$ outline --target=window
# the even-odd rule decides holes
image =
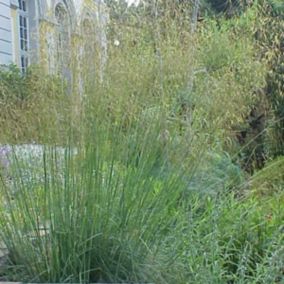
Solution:
[[[83,74],[82,74],[85,86],[92,85],[95,81],[96,70],[96,66],[98,66],[98,53],[96,41],[96,35],[95,24],[92,20],[88,19],[85,19],[82,24],[82,39],[83,55],[81,59],[82,67]]]
[[[67,11],[65,6],[61,3],[56,6],[55,11],[55,16],[57,24],[57,36],[56,41],[57,51],[56,49],[57,55],[57,60],[58,72],[62,75],[68,78],[70,75],[69,67],[70,51],[71,46],[70,45],[70,21],[68,11]]]
[[[28,16],[27,5],[26,0],[20,0],[18,1],[19,7],[19,30],[20,50],[20,66],[23,73],[25,73],[29,63],[28,54],[29,45],[28,40],[29,40],[28,27]]]
[[[89,64],[94,65],[94,59],[97,53],[95,41],[95,28],[94,23],[90,20],[87,19],[83,21],[83,32],[82,30],[83,35],[82,40],[83,38],[84,59],[86,61],[85,63],[89,62]]]

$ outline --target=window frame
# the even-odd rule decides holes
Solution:
[[[56,26],[56,30],[55,34],[56,38],[56,50],[57,66],[56,68],[58,73],[64,77],[70,80],[71,75],[69,65],[69,60],[71,48],[71,16],[68,7],[64,1],[59,1],[54,7],[54,15]],[[62,10],[62,15],[60,15],[60,11],[57,16],[57,10]],[[66,19],[63,18],[66,17]]]
[[[29,65],[29,51],[30,47],[29,38],[29,16],[28,5],[27,0],[18,0],[18,27],[19,49],[19,63],[22,73],[26,73],[27,69]]]
[[[94,20],[89,16],[85,17],[84,17],[81,23],[81,28],[82,44],[81,48],[82,48],[81,60],[80,61],[86,70],[84,71],[87,71],[84,77],[84,83],[88,83],[93,82],[96,75],[98,65],[96,63],[96,59],[98,59],[98,52],[97,48],[98,48],[97,36],[96,21]]]
[[[22,73],[26,73],[27,69],[29,65],[29,52],[30,46],[29,39],[29,16],[28,5],[27,0],[18,0],[18,6],[19,4],[18,13],[18,20],[19,50],[19,63]]]

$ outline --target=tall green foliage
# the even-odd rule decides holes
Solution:
[[[252,110],[260,101],[257,90],[264,89],[267,71],[266,63],[258,57],[261,50],[255,36],[259,11],[253,7],[238,17],[229,19],[206,18],[198,23],[193,34],[190,25],[190,17],[181,23],[189,10],[179,11],[180,6],[176,9],[178,17],[168,8],[177,3],[169,1],[146,2],[150,5],[128,8],[125,4],[114,8],[110,25],[110,37],[104,80],[86,87],[87,92],[74,104],[64,91],[64,85],[54,77],[41,81],[46,75],[39,72],[33,75],[29,89],[33,99],[28,101],[32,106],[28,113],[23,112],[21,118],[40,119],[40,124],[29,122],[30,136],[41,134],[45,143],[34,164],[32,158],[24,159],[16,151],[12,151],[11,168],[1,169],[0,197],[3,205],[0,210],[0,236],[9,252],[7,265],[0,266],[0,275],[11,281],[84,283],[121,282],[188,283],[271,283],[283,280],[283,238],[282,225],[283,215],[281,185],[276,185],[275,195],[262,196],[248,193],[248,186],[256,189],[270,170],[261,172],[247,183],[243,173],[232,157],[240,149],[234,145],[236,127],[244,123]],[[58,149],[58,140],[63,147]],[[87,67],[80,71],[88,72]]]
[[[24,76],[16,66],[11,66],[0,70],[0,139],[1,143],[24,143],[33,141],[42,142],[47,142],[53,139],[57,136],[56,140],[62,144],[62,138],[68,131],[67,121],[70,121],[71,114],[70,109],[72,100],[67,91],[66,84],[61,78],[46,73],[43,69],[38,66],[32,66]]]
[[[262,18],[259,29],[257,33],[257,38],[262,47],[263,54],[269,66],[269,71],[267,74],[267,86],[265,92],[268,103],[269,103],[270,111],[269,129],[266,141],[269,155],[273,157],[284,154],[284,134],[283,130],[284,122],[284,89],[283,48],[284,34],[283,32],[284,6],[276,1],[274,2],[264,2],[264,5],[260,9],[260,14]]]

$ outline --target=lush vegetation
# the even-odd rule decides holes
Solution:
[[[233,9],[226,5],[221,9],[221,1],[198,2],[200,8],[183,1],[146,1],[138,7],[123,5],[108,0],[110,11],[108,57],[102,81],[98,72],[83,85],[84,91],[78,95],[78,88],[67,86],[62,78],[46,74],[38,67],[34,67],[23,77],[14,66],[0,72],[0,138],[2,144],[11,144],[0,147],[1,182],[0,239],[8,250],[8,258],[0,262],[0,279],[25,282],[108,283],[114,282],[145,283],[284,283],[284,257],[283,126],[283,69],[282,62],[283,38],[280,19],[284,17],[281,2],[263,0],[261,4],[233,1]],[[87,78],[89,74],[87,68],[83,77]],[[33,142],[37,145],[21,145]]]

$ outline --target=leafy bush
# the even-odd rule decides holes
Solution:
[[[193,176],[188,186],[188,192],[196,192],[203,196],[207,197],[211,195],[214,196],[218,195],[235,188],[239,186],[244,182],[245,178],[244,174],[239,166],[234,164],[229,156],[225,153],[221,154],[209,152],[204,155],[203,160],[199,162],[199,166],[197,167],[196,172]]]
[[[29,143],[34,141],[41,142],[47,142],[57,136],[57,141],[62,141],[62,137],[66,134],[66,130],[70,128],[71,115],[70,108],[72,104],[71,96],[68,95],[65,83],[62,79],[53,75],[48,75],[42,68],[34,66],[30,68],[24,76],[16,67],[12,65],[8,68],[1,70],[0,74],[1,78],[0,83],[0,127],[1,143],[14,144],[17,140],[17,143]]]
[[[267,161],[266,165],[262,169],[258,171],[252,176],[251,176],[249,181],[250,187],[252,194],[259,195],[269,196],[275,194],[273,193],[280,191],[280,193],[283,189],[283,183],[284,177],[283,173],[284,161],[283,157],[279,157],[271,161]]]
[[[27,82],[26,78],[22,75],[21,71],[14,65],[11,65],[7,67],[1,67],[0,72],[0,98],[2,103],[8,101],[12,101],[16,99],[18,100],[22,100],[28,97],[28,89]]]

